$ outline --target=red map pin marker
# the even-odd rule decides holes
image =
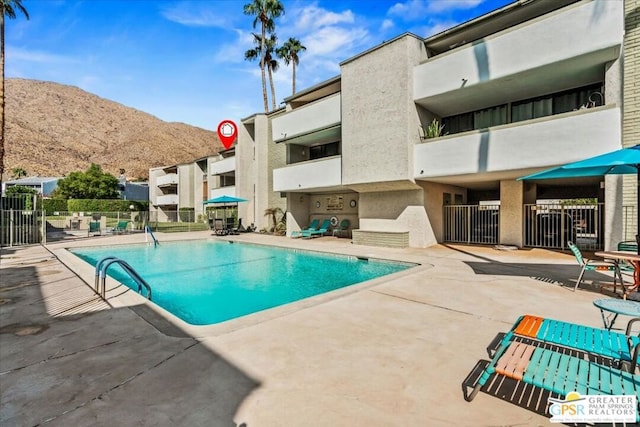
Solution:
[[[219,123],[217,129],[217,133],[220,140],[226,149],[229,149],[233,144],[237,136],[237,126],[233,121],[229,120],[224,120]]]

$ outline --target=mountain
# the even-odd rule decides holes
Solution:
[[[49,82],[21,79],[7,79],[5,83],[6,105],[5,115],[6,127],[5,133],[6,147],[4,180],[10,179],[14,168],[22,168],[31,176],[62,176],[74,171],[85,171],[92,162],[100,165],[104,171],[119,177],[121,169],[125,169],[125,175],[130,178],[147,178],[149,168],[188,162],[224,150],[215,132],[181,123],[165,122],[149,114],[94,95],[75,87]]]

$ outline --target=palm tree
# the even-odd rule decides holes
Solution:
[[[277,36],[272,33],[265,43],[262,43],[261,36],[254,33],[254,41],[257,47],[247,50],[245,53],[245,60],[253,61],[258,58],[264,59],[264,62],[268,71],[272,100],[272,109],[276,110],[276,98],[273,77],[273,72],[279,68],[279,62],[274,58],[275,46],[277,42]],[[264,45],[265,52],[263,56],[262,51]]]
[[[273,72],[278,70],[279,64],[276,58],[276,53],[275,53],[277,41],[277,36],[272,33],[264,45],[265,47],[265,53],[264,57],[266,65],[268,70],[270,86],[272,98],[272,109],[275,110],[276,108],[276,97],[274,84],[273,77]]]
[[[299,63],[299,52],[306,51],[306,47],[302,45],[298,39],[290,37],[282,46],[277,49],[277,56],[284,60],[286,65],[292,64],[292,95],[294,95],[296,91],[296,67]]]
[[[282,215],[283,213],[282,209],[278,207],[274,207],[276,208],[269,208],[265,209],[264,216],[270,216],[272,220],[273,227],[273,231],[274,233],[278,222],[277,216],[278,214]]]
[[[261,33],[260,40],[261,44],[259,52],[260,54],[260,63],[263,97],[265,113],[268,112],[268,104],[265,69],[267,65],[265,57],[266,49],[265,50],[266,36],[267,32],[272,32],[276,29],[273,19],[284,15],[284,8],[282,4],[279,0],[252,0],[251,2],[244,5],[243,12],[247,15],[255,16],[253,23],[253,28],[256,28],[257,24],[261,23]],[[246,53],[244,59],[248,59]]]
[[[0,50],[1,88],[0,99],[1,108],[0,141],[0,186],[2,183],[2,179],[4,172],[5,142],[5,67],[5,22],[4,17],[6,16],[10,19],[16,19],[16,12],[19,11],[29,20],[29,14],[22,4],[22,0],[0,0]]]

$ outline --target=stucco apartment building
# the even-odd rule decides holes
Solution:
[[[251,200],[239,206],[239,216],[257,224],[264,223],[263,209],[279,206],[287,212],[287,234],[305,227],[314,219],[350,220],[354,244],[424,247],[448,240],[447,217],[447,205],[480,205],[491,200],[499,206],[497,243],[526,247],[526,207],[540,199],[597,198],[603,206],[599,221],[607,232],[601,244],[608,248],[624,237],[623,203],[635,206],[635,180],[614,176],[545,182],[520,181],[516,178],[550,167],[640,143],[639,121],[640,97],[638,48],[640,19],[639,0],[521,0],[425,39],[408,32],[342,62],[337,76],[285,99],[286,107],[269,114],[256,114],[239,121],[240,132],[235,149],[235,195]],[[426,139],[423,132],[435,120],[444,127],[441,136]],[[207,175],[215,163],[202,160],[199,175]],[[195,200],[206,195],[194,189]]]

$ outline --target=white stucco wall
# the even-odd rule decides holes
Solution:
[[[342,82],[342,134],[343,184],[348,186],[352,184],[372,184],[384,182],[405,180],[412,183],[413,175],[412,171],[413,145],[419,137],[419,119],[413,99],[412,79],[413,67],[427,56],[422,40],[410,35],[405,35],[365,54],[341,64]]]

